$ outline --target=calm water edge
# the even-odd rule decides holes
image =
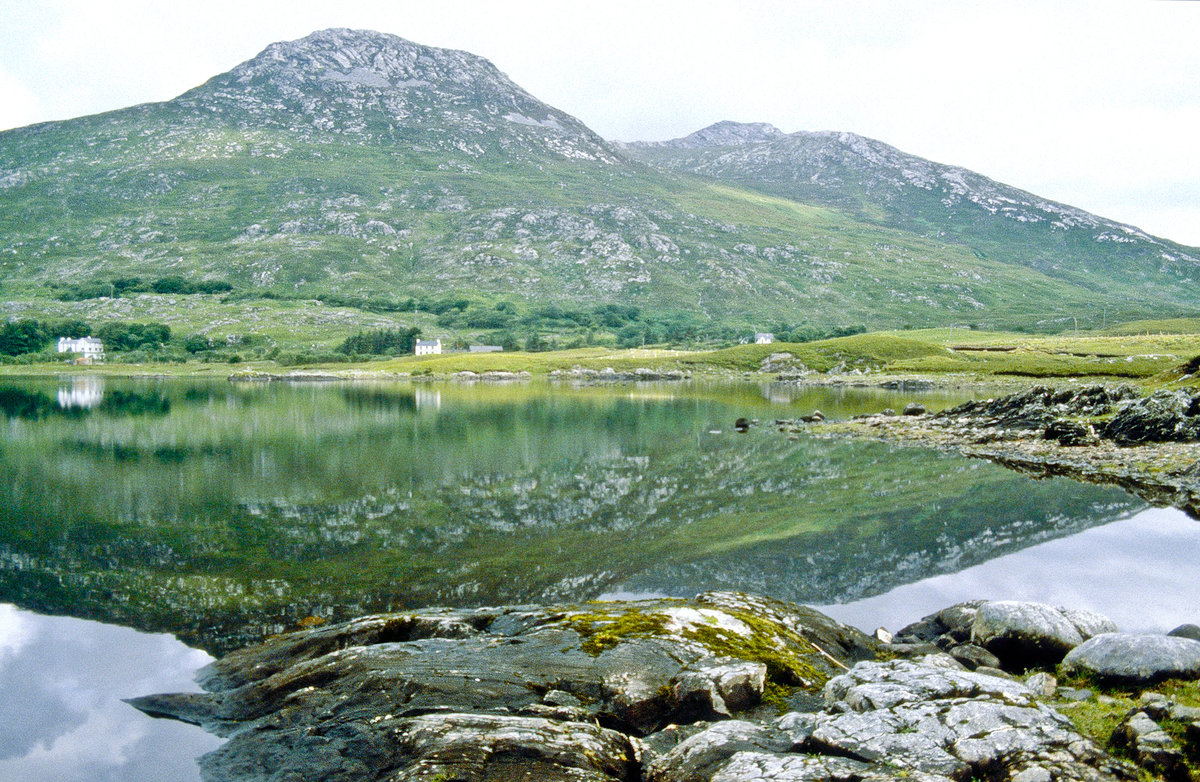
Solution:
[[[1039,599],[1101,610],[1129,629],[1163,629],[1200,618],[1182,597],[1200,573],[1182,552],[1197,551],[1200,525],[1172,511],[1156,511],[1118,490],[1058,480],[1035,481],[988,464],[920,449],[792,436],[773,422],[819,409],[834,418],[898,407],[915,398],[936,409],[962,400],[954,394],[912,395],[872,389],[799,389],[773,385],[648,385],[574,388],[549,385],[347,384],[284,385],[105,380],[89,377],[0,382],[0,408],[6,429],[0,456],[0,779],[198,779],[192,758],[218,743],[196,728],[145,718],[119,698],[190,687],[191,673],[212,655],[301,623],[409,607],[583,600],[609,594],[690,595],[705,589],[739,589],[812,604],[863,628],[898,627],[950,602],[973,597]],[[739,416],[761,422],[743,435],[732,429]]]

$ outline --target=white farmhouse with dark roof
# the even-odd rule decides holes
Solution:
[[[442,353],[442,345],[439,338],[434,340],[417,340],[415,344],[415,355],[429,355]]]
[[[104,358],[103,342],[99,339],[91,336],[76,339],[65,337],[59,337],[57,344],[57,352],[78,354],[79,360],[85,363],[103,362]]]
[[[772,333],[755,333],[755,344],[770,344],[775,341],[774,334]]]

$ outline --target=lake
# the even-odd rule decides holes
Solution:
[[[876,389],[805,389],[772,384],[650,384],[577,387],[548,384],[319,383],[284,384],[105,379],[88,376],[0,381],[0,604],[0,709],[0,770],[0,778],[38,779],[24,771],[52,758],[53,779],[187,779],[186,772],[163,762],[160,776],[147,775],[156,754],[171,746],[182,769],[216,741],[194,728],[146,719],[118,699],[179,688],[204,660],[271,633],[369,612],[426,606],[586,600],[607,595],[691,595],[706,589],[737,589],[812,604],[864,628],[897,627],[961,598],[1022,597],[1110,610],[1116,619],[1164,629],[1199,618],[1173,596],[1188,581],[1117,577],[1166,569],[1184,579],[1200,575],[1179,551],[1195,551],[1200,525],[1173,511],[1153,511],[1120,490],[1058,479],[1035,481],[993,465],[924,449],[826,439],[779,430],[774,422],[819,410],[833,418],[900,407],[915,399],[935,409],[964,400],[955,393],[903,394]],[[740,416],[760,422],[741,434],[732,425]]]

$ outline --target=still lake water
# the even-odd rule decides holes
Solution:
[[[1035,481],[989,464],[919,449],[800,436],[795,442],[771,423],[819,409],[834,418],[898,407],[915,397],[934,408],[962,401],[954,395],[748,385],[651,385],[574,388],[547,385],[357,384],[279,385],[84,378],[0,381],[0,604],[0,672],[0,779],[196,779],[190,758],[216,744],[196,728],[146,719],[118,699],[180,688],[207,657],[301,622],[409,607],[581,600],[603,595],[656,594],[688,596],[705,589],[740,589],[813,604],[864,628],[897,627],[961,598],[1025,597],[1107,610],[1130,629],[1164,629],[1200,618],[1180,595],[1196,582],[1200,525],[1172,511],[1154,511],[1119,490],[1059,480]],[[744,435],[732,431],[741,416],[764,422]]]

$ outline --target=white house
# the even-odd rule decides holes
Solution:
[[[417,340],[415,344],[415,355],[421,355],[442,354],[442,345],[439,338],[434,340]]]
[[[469,345],[468,347],[470,353],[481,353],[502,352],[503,350],[502,346],[494,345]]]
[[[774,334],[772,333],[755,333],[755,344],[770,344],[775,341]]]
[[[60,336],[57,343],[57,352],[79,354],[78,360],[84,363],[103,362],[104,358],[103,342],[99,339],[91,336],[75,339]]]

